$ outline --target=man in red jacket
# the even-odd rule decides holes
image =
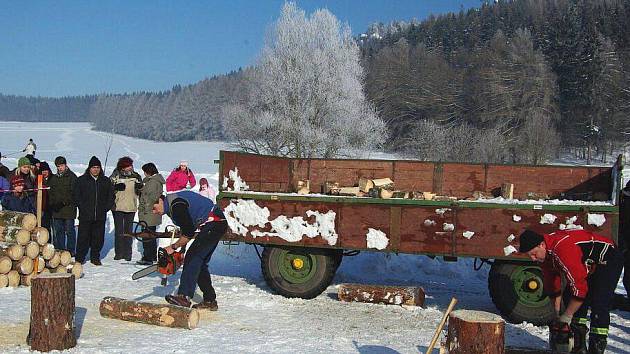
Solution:
[[[520,235],[519,251],[526,254],[534,261],[541,263],[544,281],[544,290],[553,302],[558,317],[550,326],[552,348],[564,341],[568,342],[570,331],[574,336],[574,353],[586,353],[586,334],[587,310],[591,310],[590,320],[589,353],[604,353],[610,320],[609,314],[615,289],[622,269],[623,259],[611,240],[597,234],[583,230],[561,231],[542,235],[530,230],[527,230]],[[564,298],[566,307],[564,313],[560,314],[563,291],[562,286],[562,277],[566,282]]]

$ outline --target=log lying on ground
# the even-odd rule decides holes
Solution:
[[[20,283],[20,275],[17,271],[13,270],[10,271],[10,272],[6,274],[8,279],[8,286],[11,287],[18,287]]]
[[[40,253],[44,259],[45,260],[50,260],[55,254],[55,249],[53,245],[51,244],[47,244],[40,247]]]
[[[463,310],[456,310],[450,314],[448,322],[448,329],[446,339],[446,346],[448,353],[453,354],[483,353],[492,354],[504,354],[504,330],[505,324],[503,320],[500,316],[490,313],[481,311]]]
[[[167,327],[192,329],[197,326],[199,318],[199,314],[196,309],[186,308],[172,305],[141,302],[112,297],[105,297],[100,304],[100,314],[104,317],[128,321],[155,325]]]
[[[0,213],[0,227],[15,227],[29,231],[33,230],[37,225],[37,217],[33,214],[6,210],[2,210]]]
[[[20,274],[25,275],[29,274],[33,272],[33,260],[27,256],[23,256],[20,260],[14,262],[13,265],[12,269],[17,271]]]
[[[362,302],[388,304],[403,305],[423,306],[425,298],[424,290],[420,287],[408,287],[386,286],[355,284],[341,284],[339,287],[338,296],[340,300],[348,302]]]
[[[76,338],[74,332],[75,294],[75,277],[71,274],[41,274],[32,278],[31,297],[31,316],[29,336],[27,340],[32,350],[45,351],[70,349],[76,345]]]
[[[5,245],[0,245],[0,256],[6,256],[15,261],[21,259],[24,255],[24,247],[16,244],[12,244],[8,245],[4,244]]]
[[[60,265],[65,267],[69,265],[72,259],[71,253],[68,251],[64,250],[60,252]]]
[[[34,259],[38,257],[40,252],[40,247],[36,241],[30,241],[25,247],[25,255],[32,259]]]
[[[5,274],[9,272],[12,268],[12,261],[9,257],[5,256],[0,256],[0,274]]]
[[[50,236],[50,235],[47,229],[43,227],[37,227],[32,231],[31,232],[31,239],[32,241],[36,241],[40,246],[43,246],[47,244],[49,240]]]

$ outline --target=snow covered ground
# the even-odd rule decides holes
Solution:
[[[133,262],[140,258],[139,245],[134,246],[134,261],[113,261],[113,219],[107,222],[103,266],[96,267],[87,262],[84,277],[76,282],[76,325],[79,335],[77,347],[70,352],[91,353],[220,353],[292,353],[297,352],[388,353],[423,353],[452,295],[459,299],[458,308],[496,312],[487,290],[487,268],[474,272],[470,259],[451,264],[421,256],[363,253],[357,257],[345,257],[332,285],[314,300],[289,299],[273,294],[266,285],[260,271],[260,263],[252,246],[219,246],[210,264],[220,309],[217,313],[203,314],[199,327],[193,330],[177,330],[101,318],[97,307],[104,296],[112,296],[154,302],[163,302],[163,296],[174,291],[178,284],[178,276],[171,277],[168,287],[162,287],[156,275],[132,282],[131,274],[141,268]],[[11,153],[22,149],[30,137],[38,144],[37,158],[50,161],[59,155],[65,155],[71,168],[78,174],[83,172],[91,155],[96,154],[103,162],[110,139],[110,134],[92,131],[86,123],[39,123],[1,122],[0,152],[9,157],[1,161],[12,169],[20,155]],[[164,176],[183,159],[187,159],[197,178],[206,177],[216,187],[218,150],[230,147],[224,143],[202,142],[161,143],[115,135],[107,164],[108,175],[120,156],[129,155],[134,159],[136,168],[149,161],[154,162]],[[426,308],[391,306],[340,302],[336,300],[337,283],[358,282],[395,285],[420,285],[427,293]],[[0,288],[0,353],[29,352],[29,347],[25,343],[29,323],[30,301],[30,288]],[[547,329],[526,324],[515,325],[507,324],[506,345],[545,348],[548,335]],[[613,312],[609,346],[610,353],[630,352],[630,312]],[[620,283],[617,291],[624,292]]]

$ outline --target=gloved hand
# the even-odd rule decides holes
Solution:
[[[140,182],[135,182],[135,185],[134,186],[136,191],[139,191],[141,188],[142,190],[143,184]]]
[[[571,318],[563,315],[559,317],[555,320],[549,325],[550,335],[550,346],[552,350],[562,353],[567,353],[571,352],[573,345],[573,337],[571,329],[569,325]],[[569,323],[565,322],[568,318]]]
[[[123,183],[118,183],[114,185],[114,189],[117,191],[124,191],[126,189],[126,185]]]

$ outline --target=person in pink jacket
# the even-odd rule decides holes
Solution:
[[[200,194],[207,198],[213,200],[211,201],[215,202],[215,198],[217,194],[216,190],[213,186],[209,184],[206,178],[201,178],[199,182],[200,186],[199,194]]]
[[[166,188],[167,192],[178,191],[184,189],[188,189],[193,188],[196,184],[196,180],[192,171],[188,167],[188,162],[183,159],[180,163],[179,167],[173,170],[166,180]]]

